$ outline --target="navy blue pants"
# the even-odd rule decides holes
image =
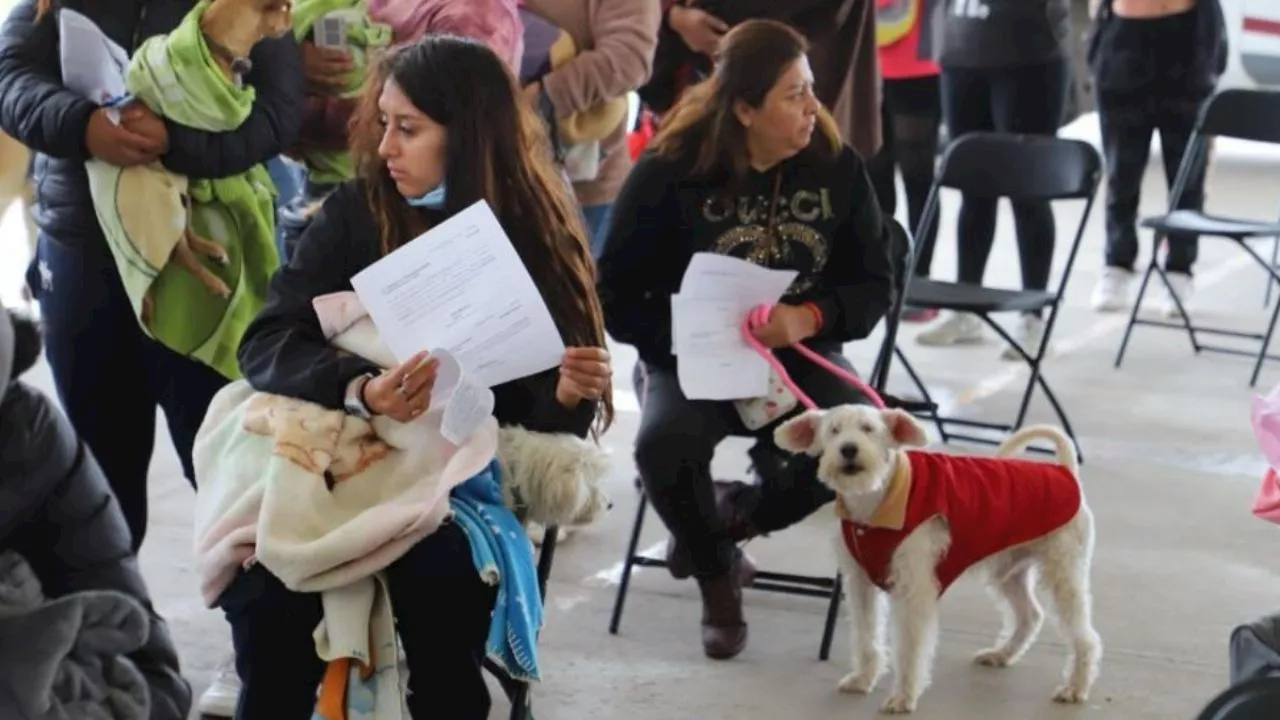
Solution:
[[[141,546],[147,527],[147,483],[155,439],[157,406],[162,409],[185,476],[195,487],[191,456],[194,439],[213,396],[228,382],[212,368],[176,353],[146,336],[136,319],[114,263],[100,238],[92,248],[70,247],[42,234],[27,278],[43,317],[46,352],[60,402],[74,427],[94,454],[119,502],[131,532],[134,552]]]
[[[387,568],[386,573],[396,628],[405,651],[409,674],[408,708],[414,720],[485,720],[490,714],[491,699],[483,676],[482,661],[497,589],[483,583],[473,563],[468,537],[458,525],[446,523]],[[313,633],[323,616],[319,594],[292,592],[260,564],[238,575],[218,601],[231,626],[237,673],[242,683],[235,720],[310,720],[325,666],[315,652]]]

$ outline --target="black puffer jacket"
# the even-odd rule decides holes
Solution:
[[[0,307],[0,548],[16,551],[27,560],[50,599],[82,590],[113,589],[135,598],[150,614],[150,634],[146,645],[129,658],[145,677],[151,694],[151,720],[185,720],[192,705],[190,685],[181,677],[177,655],[165,622],[155,613],[135,558],[124,518],[101,470],[66,419],[48,397],[16,379],[39,358],[39,331],[28,321],[10,322],[10,315]]]
[[[34,216],[40,230],[63,243],[75,247],[91,246],[107,251],[92,205],[83,163],[89,156],[84,140],[88,120],[97,105],[62,87],[57,14],[54,10],[35,21],[36,0],[22,0],[12,11],[0,32],[0,128],[37,153],[34,165],[37,200]],[[282,39],[260,41],[251,54],[253,69],[245,78],[257,91],[254,107],[246,121],[234,132],[210,133],[167,122],[170,150],[161,160],[170,171],[194,178],[217,178],[238,174],[277,155],[296,140],[303,100],[304,82],[300,54],[291,34]],[[196,4],[195,0],[61,0],[58,5],[81,13],[92,19],[105,34],[132,53],[146,38],[171,31]]]

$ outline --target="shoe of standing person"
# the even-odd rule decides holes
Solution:
[[[1133,279],[1133,273],[1123,268],[1113,267],[1105,267],[1091,296],[1091,306],[1095,311],[1107,313],[1126,311],[1131,308],[1131,287]]]
[[[213,682],[200,697],[197,706],[198,711],[203,715],[219,718],[230,718],[234,717],[240,689],[240,681],[234,666],[234,653],[223,661]]]
[[[921,345],[934,347],[981,343],[984,339],[983,324],[979,318],[970,313],[950,312],[929,328],[921,332],[916,338],[916,342]]]

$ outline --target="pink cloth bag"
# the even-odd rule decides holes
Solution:
[[[1262,453],[1270,466],[1264,475],[1253,502],[1252,512],[1255,516],[1280,525],[1280,475],[1276,472],[1280,465],[1280,386],[1276,386],[1267,397],[1253,396],[1251,412],[1251,423]]]

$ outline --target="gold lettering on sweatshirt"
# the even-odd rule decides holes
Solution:
[[[772,233],[769,227],[769,198],[763,195],[730,198],[712,196],[704,200],[701,208],[703,219],[712,224],[735,222],[734,226],[722,232],[711,245],[712,252],[740,258],[765,267],[794,269],[801,272],[789,290],[789,294],[804,292],[812,287],[825,267],[829,256],[828,240],[811,223],[835,219],[829,187],[816,190],[799,190],[789,195],[781,193],[774,208]]]

